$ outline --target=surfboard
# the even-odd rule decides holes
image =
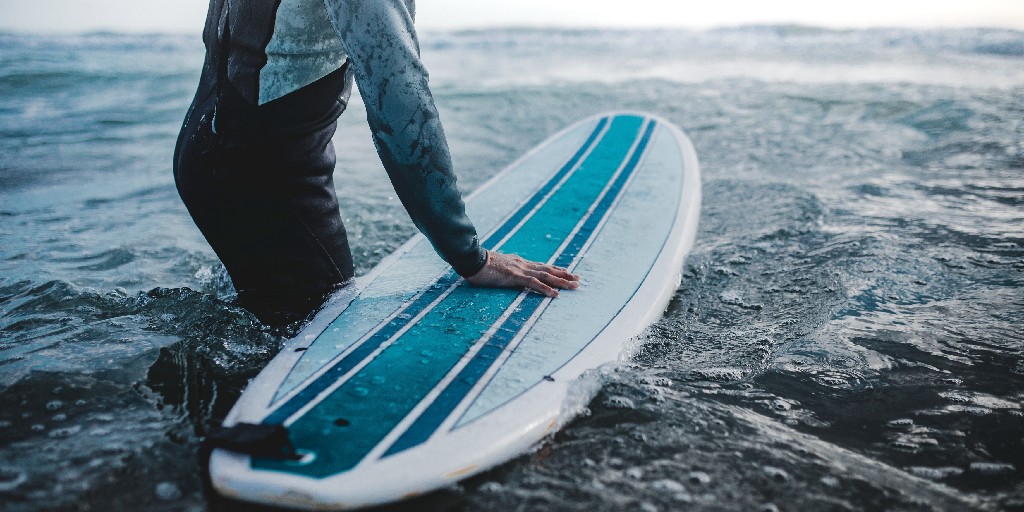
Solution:
[[[224,422],[226,427],[256,426],[274,430],[287,446],[282,455],[219,448],[211,451],[209,467],[212,486],[221,494],[243,500],[308,509],[347,509],[392,502],[438,489],[522,455],[578,413],[584,404],[577,381],[586,371],[631,357],[642,331],[661,316],[679,283],[684,260],[694,241],[701,200],[698,161],[691,142],[679,128],[656,115],[618,111],[585,119],[553,135],[466,198],[467,210],[487,248],[569,268],[582,276],[581,287],[552,299],[527,291],[473,287],[460,278],[436,254],[422,235],[411,239],[367,274],[341,290],[248,386]]]

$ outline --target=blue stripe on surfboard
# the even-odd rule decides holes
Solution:
[[[509,316],[473,358],[401,436],[388,448],[383,457],[395,454],[423,443],[433,434],[483,377],[525,325],[544,304],[544,297],[531,293],[524,298],[513,314]],[[648,125],[628,163],[596,207],[554,262],[556,265],[565,267],[573,262],[593,236],[597,228],[610,212],[611,207],[621,194],[645,151],[655,127],[653,119]]]
[[[255,468],[270,469],[320,478],[348,470],[357,464],[423,400],[508,309],[521,293],[516,291],[487,289],[458,285],[398,338],[394,339],[354,375],[317,397],[318,401],[288,425],[295,448],[315,451],[318,456],[308,465],[296,466],[273,460],[253,458],[251,465]],[[596,205],[602,192],[627,159],[639,136],[643,118],[636,116],[618,116],[611,123],[606,133],[579,166],[537,211],[543,213],[531,215],[507,240],[502,248],[517,247],[533,253],[531,258],[549,262],[579,221],[564,222],[546,215],[570,212],[577,219]],[[544,226],[560,226],[564,231],[551,232],[546,236]],[[548,207],[553,203],[561,203],[560,207]]]
[[[644,153],[657,123],[652,119],[643,134],[637,148],[633,153],[623,172],[618,176],[606,195],[602,198],[595,211],[601,211],[600,216],[596,213],[587,219],[562,253],[553,263],[557,266],[566,267],[574,261],[587,242],[591,239],[593,234],[618,198],[632,175]]]
[[[439,297],[441,293],[457,281],[458,277],[452,270],[444,274],[427,292],[419,295],[399,314],[365,341],[357,346],[329,369],[276,409],[262,421],[266,424],[282,424],[320,394],[369,356],[381,345],[397,333],[413,318]],[[569,160],[535,193],[483,241],[484,248],[492,249],[533,212],[538,204],[547,197],[566,175],[576,167],[580,160],[591,148],[609,122],[609,117],[602,117],[585,141]]]
[[[561,181],[577,164],[586,152],[590,148],[604,128],[608,123],[608,117],[603,117],[581,147],[559,170],[553,177],[511,216],[497,229],[488,236],[482,245],[489,249],[494,249],[497,243],[504,239],[526,216],[533,212],[536,207]]]

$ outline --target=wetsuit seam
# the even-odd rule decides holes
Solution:
[[[320,250],[322,255],[330,264],[333,268],[340,282],[342,282],[348,278],[341,270],[334,259],[319,238],[302,217],[292,210],[291,214],[295,215],[301,225],[306,232],[312,239]]]

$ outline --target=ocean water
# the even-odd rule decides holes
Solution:
[[[579,386],[599,390],[581,416],[532,452],[454,487],[393,509],[397,510],[663,510],[1024,510],[1024,89],[1024,33],[1004,30],[822,30],[804,27],[769,26],[697,31],[509,30],[421,34],[422,48],[464,190],[470,191],[548,135],[583,117],[609,110],[644,110],[669,118],[689,133],[701,158],[704,194],[701,227],[680,287],[663,318],[646,333],[638,358],[594,372]],[[170,162],[175,136],[197,79],[203,53],[198,36],[96,34],[69,36],[0,34],[0,510],[239,510],[245,507],[204,493],[197,449],[207,430],[221,420],[246,384],[273,356],[287,333],[269,330],[233,304],[231,284],[173,190]],[[342,118],[337,135],[339,197],[362,274],[414,233],[375,155],[358,100]]]

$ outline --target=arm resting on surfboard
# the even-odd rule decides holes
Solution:
[[[339,35],[352,62],[356,83],[366,106],[368,122],[381,160],[398,195],[416,226],[430,241],[439,254],[462,276],[478,286],[526,287],[548,296],[557,296],[556,288],[575,288],[579,279],[565,270],[511,256],[485,251],[480,245],[475,228],[465,212],[465,207],[458,189],[445,135],[428,84],[428,73],[420,59],[418,43],[413,25],[414,9],[412,1],[394,0],[327,0],[331,23]]]
[[[399,197],[416,226],[430,241],[439,254],[462,276],[475,275],[484,265],[487,255],[480,246],[474,226],[466,215],[463,201],[459,192],[444,132],[428,86],[428,74],[419,57],[419,49],[413,25],[412,3],[399,0],[327,0],[331,21],[352,61],[355,80],[366,107],[368,121],[379,156]]]

